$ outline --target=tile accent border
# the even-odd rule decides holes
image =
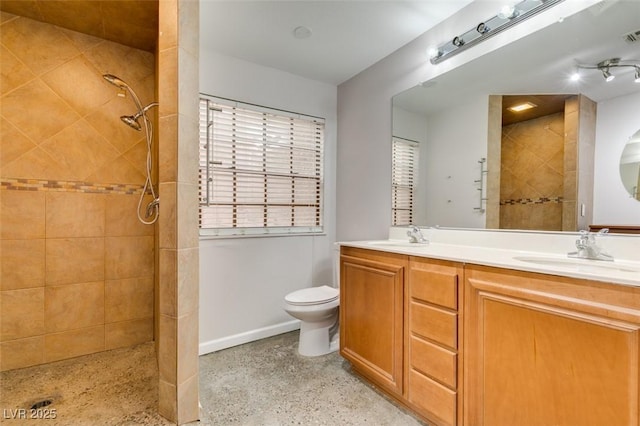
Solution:
[[[541,197],[539,198],[526,198],[516,199],[500,200],[500,205],[514,205],[518,204],[522,205],[535,204],[542,204],[559,203],[563,203],[563,197]]]
[[[6,178],[0,178],[0,190],[7,190],[30,191],[53,191],[68,192],[91,193],[135,194],[139,194],[143,189],[143,185],[135,184],[114,184],[96,183],[77,181],[69,181],[47,180],[16,178],[18,179]]]

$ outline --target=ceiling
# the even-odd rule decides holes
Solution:
[[[347,80],[411,41],[468,4],[471,0],[380,1],[376,0],[316,1],[272,1],[202,0],[200,4],[200,48],[209,50],[311,79],[337,85]],[[308,28],[312,34],[307,38],[296,38],[293,31],[300,26]]]
[[[50,0],[1,0],[0,5],[1,11],[48,23],[122,44],[151,52],[155,51],[158,29],[158,0],[137,0],[133,1],[113,0],[74,0],[70,1]]]
[[[342,83],[411,41],[468,4],[473,0],[404,0],[280,1],[200,0],[200,48],[333,85]],[[0,10],[109,40],[151,52],[155,51],[158,27],[158,0],[1,0]],[[293,31],[299,27],[305,27],[311,35],[306,38],[296,38]]]

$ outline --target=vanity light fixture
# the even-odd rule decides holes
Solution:
[[[509,110],[513,112],[520,112],[531,109],[537,107],[537,105],[530,102],[526,102],[519,104],[506,108]]]
[[[492,36],[497,34],[504,30],[537,14],[565,0],[522,0],[515,4],[509,4],[505,6],[494,16],[489,19],[483,21],[473,28],[460,35],[456,36],[449,41],[439,46],[430,57],[431,64],[437,64]]]
[[[602,74],[606,82],[614,80],[616,76],[611,71],[612,68],[634,68],[635,72],[634,82],[640,83],[640,61],[634,60],[624,60],[620,58],[612,58],[601,61],[595,65],[583,64],[578,64],[577,69],[590,69],[599,70]]]

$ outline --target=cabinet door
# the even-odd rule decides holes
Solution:
[[[551,425],[638,425],[639,341],[640,311],[636,305],[638,300],[637,289],[607,288],[599,283],[532,274],[494,270],[479,267],[466,269],[465,308],[465,424],[474,426]],[[618,306],[620,300],[627,300],[627,306]]]
[[[340,354],[349,360],[358,372],[383,388],[397,395],[402,395],[403,349],[403,296],[404,276],[407,263],[406,257],[392,254],[385,254],[362,250],[343,248],[341,259],[340,320]]]

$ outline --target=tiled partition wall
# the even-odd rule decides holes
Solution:
[[[143,134],[124,125],[118,117],[135,113],[135,104],[102,78],[103,73],[114,73],[130,84],[145,104],[153,100],[155,83],[155,60],[153,54],[25,18],[1,13],[0,204],[0,368],[4,370],[34,365],[153,340],[154,258],[154,227],[140,224],[136,216],[137,203],[144,179],[146,144]]]
[[[158,80],[160,133],[159,142],[159,173],[161,208],[158,230],[159,250],[159,410],[160,414],[180,425],[199,419],[198,367],[199,287],[198,180],[198,110],[199,2],[190,0],[161,0],[159,4]]]

